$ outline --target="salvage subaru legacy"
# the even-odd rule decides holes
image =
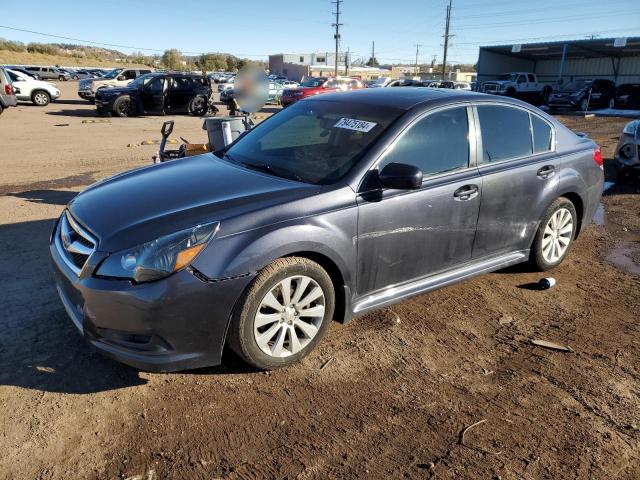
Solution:
[[[66,311],[87,340],[103,352],[126,364],[153,371],[168,371],[220,364],[224,346],[231,348],[250,364],[263,369],[287,366],[305,357],[320,342],[332,319],[345,323],[354,316],[470,277],[528,260],[539,271],[554,268],[565,259],[575,238],[589,224],[601,198],[603,186],[602,157],[598,145],[575,134],[538,109],[517,100],[455,90],[408,88],[363,90],[349,93],[328,94],[306,99],[272,116],[222,151],[137,169],[96,183],[72,200],[55,225],[50,245],[58,291]]]

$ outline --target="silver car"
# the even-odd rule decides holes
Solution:
[[[636,119],[626,124],[620,137],[615,153],[615,163],[619,178],[624,178],[633,171],[640,172],[640,119]]]
[[[11,106],[15,106],[17,103],[17,99],[14,88],[10,79],[5,69],[0,66],[0,115],[3,111],[3,110]]]

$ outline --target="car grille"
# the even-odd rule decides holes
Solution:
[[[488,92],[497,91],[498,89],[497,85],[495,84],[485,84],[483,87],[484,92]]]
[[[86,263],[90,255],[95,251],[97,244],[97,240],[77,223],[67,210],[60,217],[59,225],[55,237],[55,244],[58,251],[65,263],[76,275],[80,275],[82,269]]]

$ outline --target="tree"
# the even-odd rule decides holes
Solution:
[[[367,61],[365,65],[368,66],[379,66],[379,63],[376,57],[370,57],[368,61]]]
[[[167,69],[174,70],[181,70],[183,65],[182,62],[182,56],[181,52],[176,49],[170,49],[166,50],[162,56],[162,63]]]

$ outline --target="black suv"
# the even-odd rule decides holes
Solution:
[[[579,109],[584,111],[596,108],[614,108],[616,89],[614,81],[604,79],[596,79],[594,80],[578,80],[567,84],[554,91],[549,97],[547,104],[550,109],[563,108]]]
[[[96,93],[95,102],[98,113],[105,114],[112,113],[121,117],[133,116],[140,114],[166,114],[187,113],[200,116],[206,114],[209,108],[209,101],[211,94],[209,80],[200,74],[166,73],[152,73],[140,76],[125,87],[99,89]]]

